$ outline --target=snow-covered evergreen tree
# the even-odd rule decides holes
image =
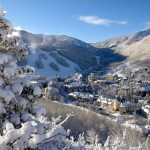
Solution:
[[[61,126],[64,121],[58,123],[58,119],[55,119],[51,122],[47,120],[44,116],[46,113],[45,109],[43,106],[34,103],[34,99],[35,99],[41,95],[41,89],[36,85],[32,85],[30,81],[24,75],[23,77],[24,73],[28,73],[33,70],[29,67],[18,67],[17,62],[21,59],[26,57],[28,53],[25,45],[23,45],[16,35],[16,32],[11,24],[8,20],[4,18],[6,12],[2,11],[0,13],[0,128],[0,149],[7,150],[11,149],[15,149],[20,150],[28,148],[37,148],[38,144],[44,141],[49,138],[61,134],[64,135],[66,134],[65,130]],[[68,115],[66,119],[70,116]]]

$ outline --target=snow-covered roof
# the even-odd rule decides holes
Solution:
[[[122,103],[121,102],[120,107],[126,107],[126,103]]]
[[[67,77],[65,81],[66,82],[75,81],[79,81],[77,82],[81,81],[82,77],[83,77],[82,74],[78,73],[74,73],[73,75]]]
[[[73,82],[69,84],[64,85],[69,88],[72,88],[75,87],[73,88],[78,87],[87,87],[89,85],[82,83],[84,82]]]
[[[125,80],[129,79],[127,77],[123,77],[124,81]]]
[[[112,99],[101,96],[100,96],[97,101],[104,103],[111,104],[117,99]]]
[[[122,105],[120,106],[125,107],[128,109],[133,110],[137,109],[138,111],[141,107],[142,106],[138,103],[127,102],[123,103],[122,104]]]
[[[123,77],[121,78],[125,77],[125,75],[119,71],[114,74],[118,76],[119,77]]]
[[[150,106],[148,105],[144,105],[146,106],[142,106],[142,110],[148,114],[150,114]]]
[[[115,82],[112,80],[96,80],[95,83],[102,83],[109,84],[113,84]]]
[[[94,97],[94,95],[89,93],[76,92],[72,92],[68,95],[75,97],[79,97],[85,99],[93,99]]]

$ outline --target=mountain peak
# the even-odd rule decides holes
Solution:
[[[122,36],[115,38],[110,39],[100,42],[93,43],[92,45],[98,48],[102,48],[105,47],[105,48],[117,46],[117,47],[121,47],[125,45],[131,45],[141,40],[150,35],[150,28],[147,28],[147,29],[140,31],[128,36]]]

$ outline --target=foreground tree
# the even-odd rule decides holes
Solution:
[[[55,136],[59,137],[66,134],[65,130],[62,127],[62,123],[69,118],[68,114],[67,118],[63,121],[61,123],[59,119],[53,119],[52,122],[48,121],[44,116],[46,112],[43,106],[34,103],[34,100],[41,95],[41,90],[36,84],[31,84],[30,80],[26,78],[24,74],[34,71],[29,67],[18,67],[17,62],[21,59],[27,57],[28,52],[25,46],[21,42],[16,35],[17,32],[14,30],[11,24],[8,20],[4,18],[6,12],[2,11],[0,13],[0,128],[0,149],[20,149],[18,150],[29,148],[37,148],[38,144],[50,138]]]

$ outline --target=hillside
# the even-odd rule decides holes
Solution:
[[[19,31],[20,33],[20,37],[23,43],[24,43],[28,46],[29,50],[29,54],[27,59],[21,62],[20,61],[20,65],[29,65],[35,68],[35,72],[40,75],[47,76],[57,75],[61,76],[65,76],[71,74],[75,72],[84,71],[90,68],[91,67],[98,65],[99,63],[104,64],[108,64],[115,61],[121,61],[125,59],[125,57],[115,52],[111,49],[106,49],[108,50],[103,49],[103,48],[100,50],[93,46],[80,40],[64,35],[46,35],[34,34],[24,31]]]
[[[29,55],[27,59],[20,63],[22,65],[29,65],[35,68],[36,74],[47,76],[55,75],[64,76],[74,73],[74,72],[83,71],[99,64],[100,63],[106,65],[108,65],[113,62],[121,62],[125,60],[131,61],[135,64],[140,65],[149,65],[150,59],[149,61],[150,55],[150,28],[145,30],[141,31],[129,36],[124,36],[104,41],[91,44],[86,43],[80,40],[64,35],[50,35],[34,34],[24,31],[19,31],[22,42],[28,45],[29,49]]]
[[[148,59],[150,58],[150,35],[143,38],[143,39],[137,42],[133,42],[135,43],[128,45],[124,45],[126,46],[122,47],[121,54],[125,55],[129,57],[129,59],[137,60],[141,60]]]
[[[100,114],[98,114],[90,110],[69,104],[65,104],[58,102],[44,99],[40,99],[39,102],[41,104],[45,106],[47,111],[47,117],[50,118],[61,116],[67,116],[65,115],[73,112],[75,115],[71,118],[64,124],[64,127],[67,129],[71,129],[71,134],[76,138],[78,137],[80,133],[85,132],[85,135],[88,131],[93,130],[101,137],[100,140],[103,144],[104,142],[108,136],[110,134],[112,139],[116,139],[116,136],[122,136],[122,132],[123,128],[118,124],[117,124],[110,119]],[[146,139],[140,133],[134,130],[129,128],[125,128],[127,129],[128,138],[126,142],[130,145],[136,145],[138,141],[142,142]]]
[[[78,65],[82,69],[86,69],[92,66],[97,64],[96,58],[94,55],[96,48],[95,48],[89,44],[86,43],[74,38],[64,35],[44,35],[34,34],[24,31],[20,31],[20,34],[22,41],[28,45],[30,49],[34,50],[38,50],[39,49],[46,52],[50,53],[51,52],[56,52],[60,55],[73,62]]]
[[[110,48],[114,50],[115,52],[119,53],[124,56],[127,56],[128,60],[135,62],[141,63],[149,61],[150,57],[150,28],[142,31],[141,31],[129,36],[124,36],[112,39],[107,40],[102,42],[98,42],[91,45],[95,46],[96,48],[100,48],[100,49],[104,47],[105,48]]]

